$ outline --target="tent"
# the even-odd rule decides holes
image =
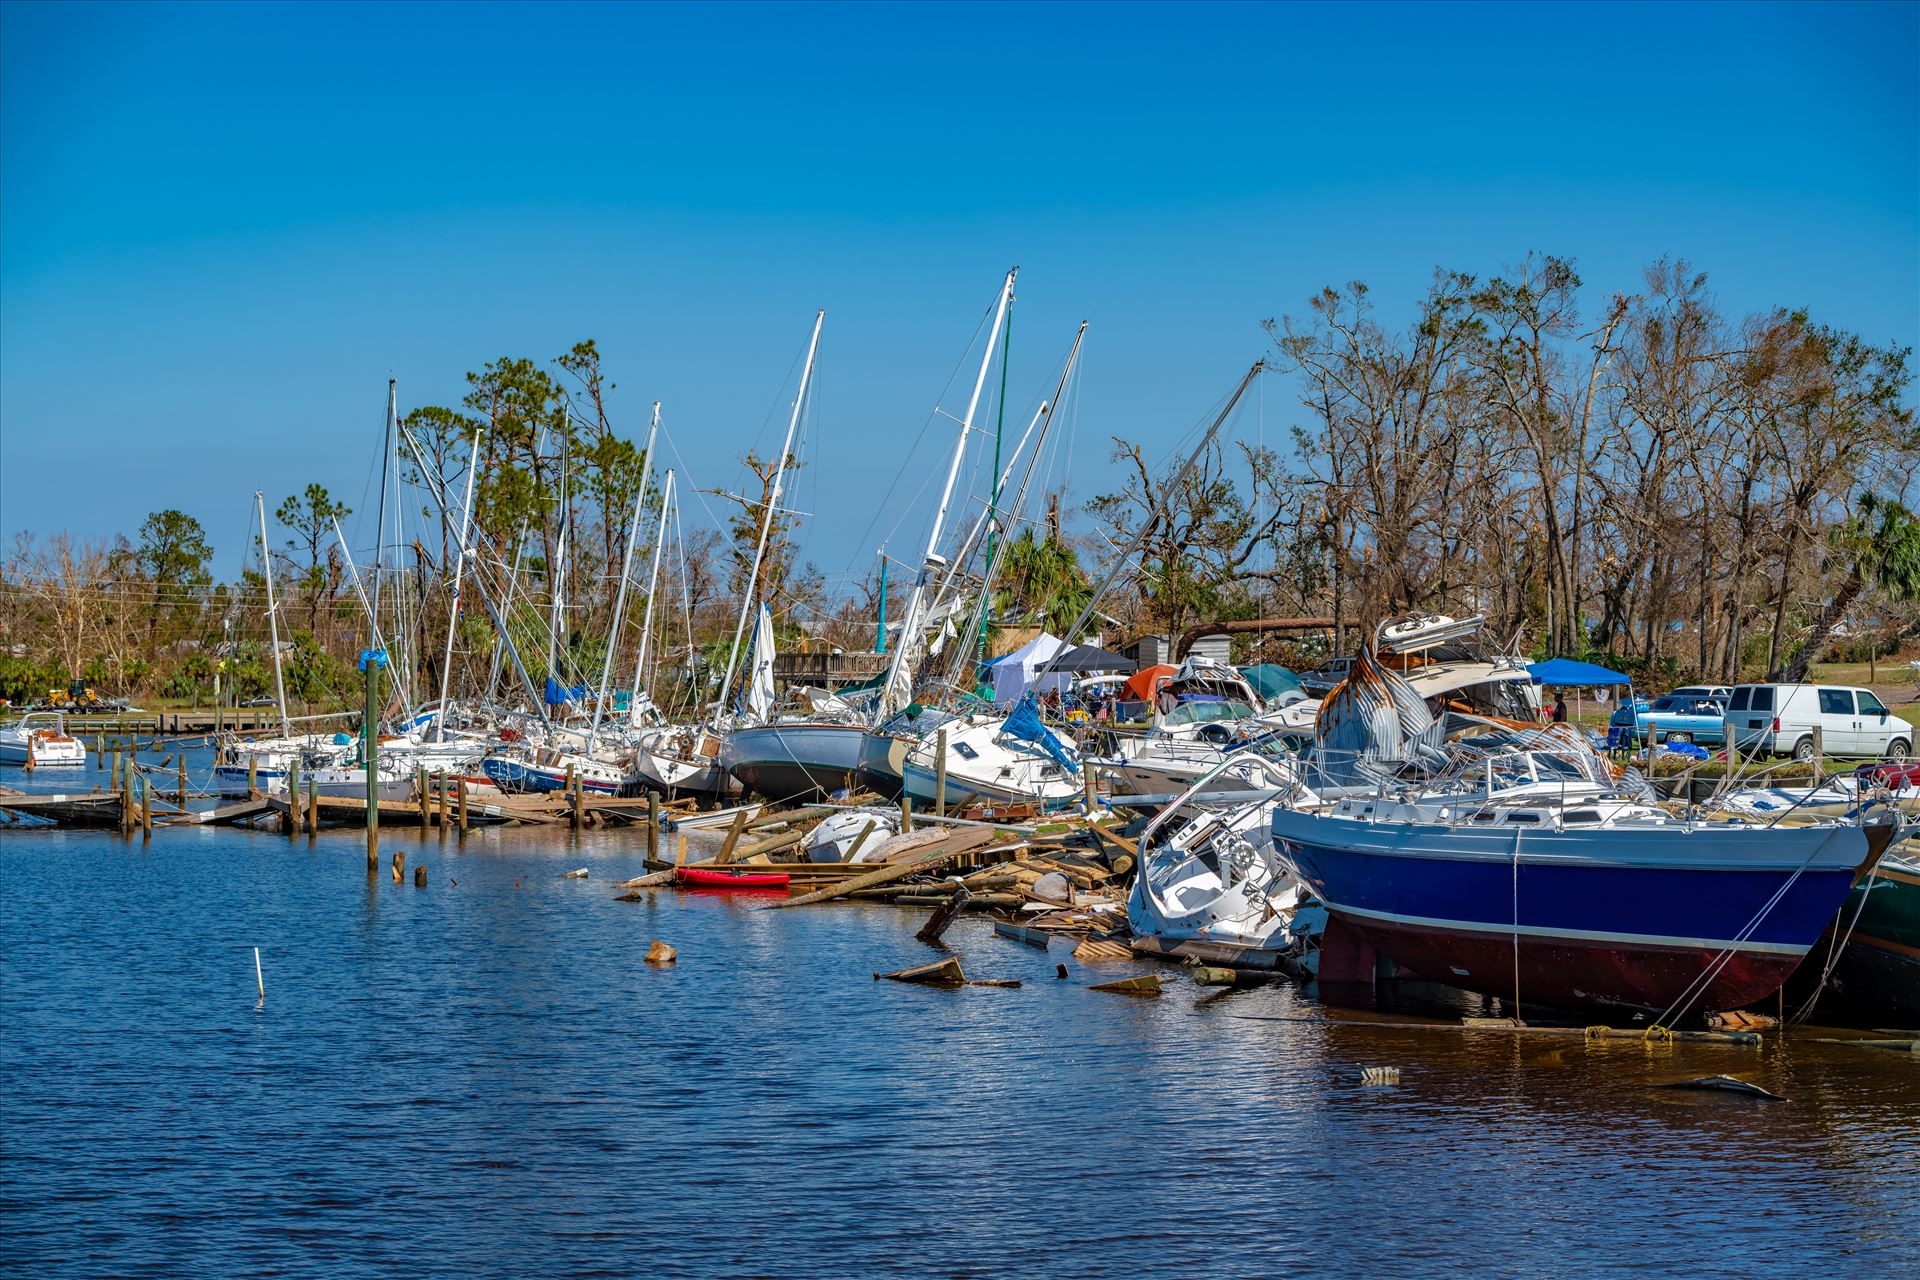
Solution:
[[[1581,689],[1622,685],[1631,686],[1632,682],[1629,677],[1591,663],[1565,658],[1555,658],[1531,665],[1527,668],[1533,683],[1537,685]],[[1584,713],[1583,701],[1577,691],[1574,721],[1580,720]],[[1597,695],[1603,702],[1605,694]]]
[[[1132,660],[1094,645],[1082,645],[1068,650],[1052,661],[1054,671],[1080,673],[1114,673],[1127,671],[1136,665]]]
[[[1565,658],[1555,658],[1527,666],[1532,681],[1535,685],[1577,688],[1629,685],[1633,683],[1630,677],[1587,662]]]
[[[988,664],[986,674],[992,686],[996,705],[1012,705],[1033,685],[1037,673],[1055,656],[1069,647],[1064,641],[1043,631],[1040,635],[1014,651]],[[1071,678],[1067,673],[1056,672],[1047,682],[1053,688],[1064,688]]]
[[[1177,673],[1178,668],[1165,664],[1157,664],[1143,668],[1134,674],[1125,684],[1127,700],[1150,704],[1161,685]]]
[[[1300,681],[1288,668],[1275,664],[1260,664],[1240,669],[1242,674],[1262,701],[1270,703],[1288,692],[1303,690]]]

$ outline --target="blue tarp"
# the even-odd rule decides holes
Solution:
[[[1555,658],[1527,666],[1533,683],[1537,685],[1569,687],[1590,687],[1630,685],[1633,681],[1627,676],[1590,663],[1566,658]]]
[[[551,707],[585,699],[588,695],[588,686],[584,684],[574,686],[570,689],[562,686],[550,675],[546,680],[545,701]]]
[[[1042,722],[1033,694],[1029,692],[1024,695],[1003,724],[1003,731],[1007,736],[1038,745],[1050,756],[1073,774],[1079,774],[1079,762],[1061,740]]]

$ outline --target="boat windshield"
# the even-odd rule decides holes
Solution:
[[[1165,713],[1162,718],[1162,725],[1168,727],[1244,719],[1253,716],[1251,707],[1240,701],[1223,699],[1216,701],[1212,700],[1183,702]]]

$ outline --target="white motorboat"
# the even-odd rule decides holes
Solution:
[[[1293,948],[1292,919],[1305,894],[1290,865],[1275,852],[1271,828],[1272,812],[1283,796],[1298,794],[1300,775],[1294,759],[1247,754],[1219,761],[1197,779],[1150,823],[1140,839],[1140,868],[1127,904],[1129,920],[1136,937],[1155,939],[1166,950],[1185,944],[1207,944],[1240,952],[1282,953]]]
[[[28,713],[12,725],[0,727],[0,763],[35,768],[63,766],[84,766],[87,750],[81,740],[65,731],[63,717],[56,713]]]

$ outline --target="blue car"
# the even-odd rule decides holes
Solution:
[[[1692,690],[1680,690],[1652,700],[1637,698],[1630,704],[1623,703],[1609,718],[1608,747],[1635,747],[1646,741],[1650,733],[1657,732],[1662,741],[1720,745],[1725,741],[1726,699]]]

